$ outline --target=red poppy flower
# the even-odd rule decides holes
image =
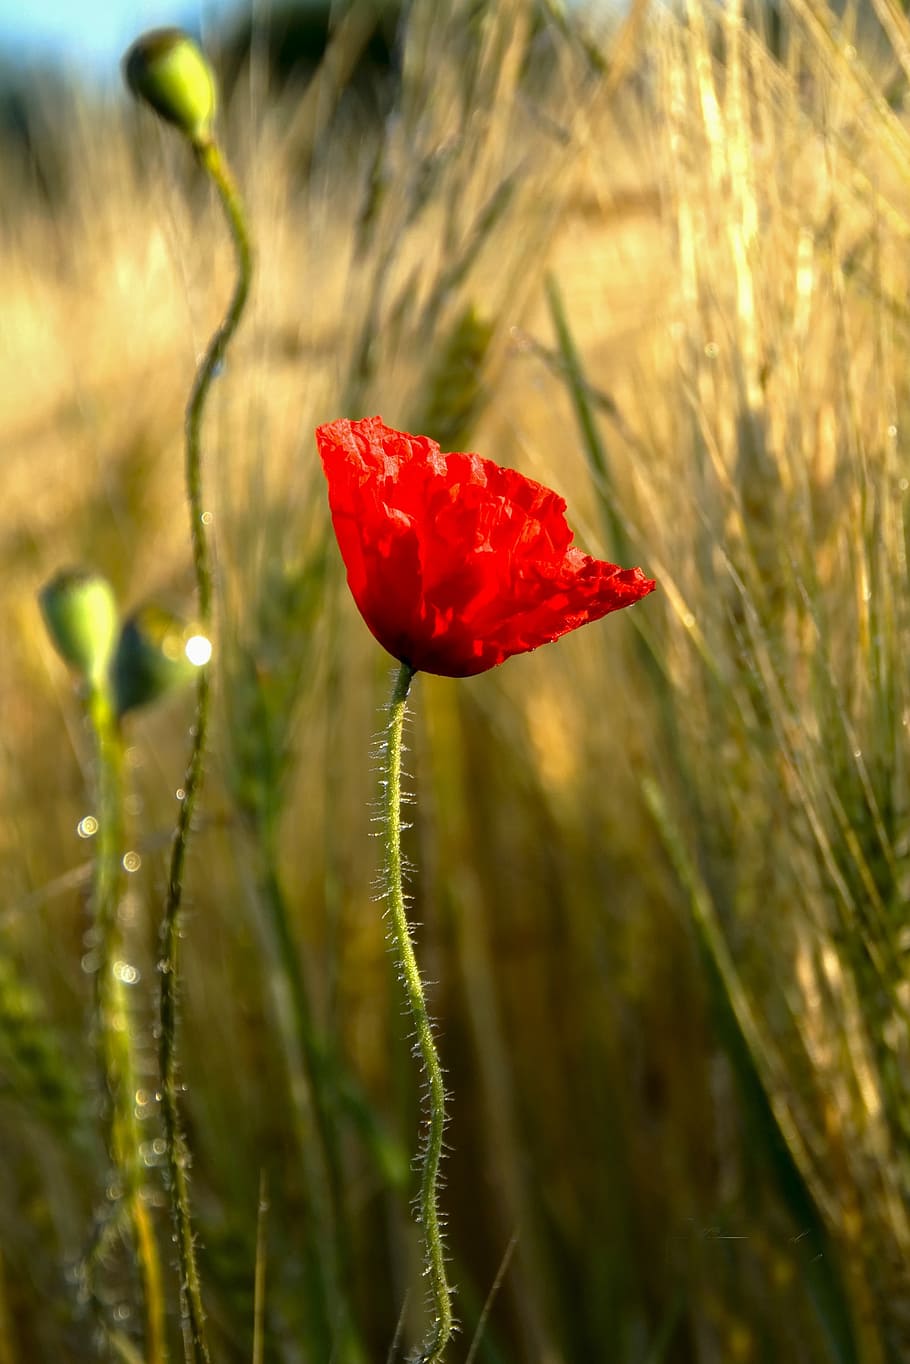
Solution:
[[[449,676],[472,676],[641,599],[656,587],[641,571],[593,559],[574,546],[564,515],[566,504],[557,494],[519,473],[471,453],[443,454],[435,441],[389,428],[377,417],[360,421],[340,420],[320,427],[315,434],[328,483],[333,523],[354,600],[371,632],[390,654],[417,670]]]

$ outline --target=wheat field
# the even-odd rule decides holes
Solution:
[[[830,12],[817,0],[789,0],[776,12],[692,0],[606,24],[526,0],[412,0],[398,37],[399,79],[381,120],[333,78],[363,39],[343,23],[314,87],[273,89],[255,53],[221,115],[221,139],[247,203],[257,262],[251,304],[205,417],[204,483],[216,561],[215,720],[187,872],[179,1054],[203,1297],[214,1359],[309,1364],[406,1359],[424,1327],[423,1286],[411,1205],[421,1092],[376,888],[374,747],[392,666],[347,596],[312,434],[317,422],[369,414],[518,468],[564,494],[580,545],[658,580],[649,601],[471,681],[418,677],[407,732],[412,912],[451,1098],[442,1206],[460,1330],[447,1358],[477,1364],[895,1364],[910,1357],[910,787],[908,781],[910,314],[910,24],[895,0]],[[195,606],[182,461],[182,417],[195,364],[231,290],[232,254],[214,203],[181,142],[120,93],[46,89],[40,133],[25,158],[9,145],[0,215],[0,446],[3,452],[0,995],[0,1362],[148,1358],[130,1243],[110,1244],[88,1295],[79,1266],[110,1187],[93,1044],[91,882],[92,751],[78,695],[43,631],[36,596],[60,566],[85,565],[109,578],[125,611],[149,601],[192,618]],[[130,875],[118,918],[126,941],[147,1201],[164,1266],[169,1357],[181,1357],[177,1281],[162,1171],[155,1042],[159,921],[193,702],[183,691],[126,720]],[[332,1067],[340,1217],[330,1249],[316,1207],[303,1054],[310,1038]],[[358,1344],[340,1347],[325,1263],[337,1256]],[[289,978],[308,1003],[307,1036],[288,1000]]]

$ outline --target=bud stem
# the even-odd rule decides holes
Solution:
[[[99,1049],[108,1129],[108,1148],[126,1213],[131,1222],[142,1277],[146,1316],[146,1357],[149,1364],[163,1364],[167,1357],[164,1323],[164,1304],[160,1260],[148,1208],[144,1200],[139,1128],[135,1111],[137,1081],[127,990],[123,977],[123,941],[118,914],[124,883],[123,742],[108,686],[104,681],[92,685],[87,705],[95,742],[98,819],[92,897],[93,922],[99,957],[95,983],[97,1044]],[[86,1261],[86,1271],[91,1281],[100,1248],[107,1242],[105,1218],[100,1217],[96,1244]]]
[[[179,1257],[184,1348],[187,1364],[210,1360],[205,1331],[200,1279],[196,1261],[188,1184],[188,1159],[178,1103],[177,1023],[180,920],[186,854],[191,825],[202,778],[210,695],[208,669],[199,669],[192,743],[173,841],[161,935],[160,1043],[159,1058],[169,1191]],[[208,539],[203,514],[201,435],[204,407],[214,378],[239,323],[248,297],[252,271],[252,250],[242,201],[216,142],[207,141],[196,147],[197,159],[216,188],[233,241],[237,270],[235,288],[223,320],[211,339],[197,371],[186,410],[185,427],[185,471],[200,629],[211,638],[212,580]]]

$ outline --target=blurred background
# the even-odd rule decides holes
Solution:
[[[204,477],[217,561],[216,720],[187,878],[181,1052],[203,1291],[217,1360],[405,1359],[424,1325],[419,1248],[410,1213],[421,1094],[376,890],[375,755],[391,667],[347,596],[311,432],[318,421],[369,414],[522,469],[565,495],[581,546],[656,577],[660,591],[640,605],[470,682],[418,677],[408,728],[413,912],[451,1097],[444,1205],[460,1329],[451,1360],[540,1364],[878,1364],[910,1358],[908,768],[907,440],[910,24],[895,0],[829,10],[819,0],[586,10],[549,0],[423,0],[288,7],[262,1],[251,9],[144,6],[34,7],[35,28],[0,18],[0,278],[1,620],[0,1158],[0,1362],[107,1357],[76,1272],[108,1179],[91,1036],[93,948],[87,912],[94,794],[90,742],[76,690],[43,634],[35,594],[58,567],[80,563],[108,576],[125,611],[150,601],[192,617],[193,583],[183,482],[182,415],[195,364],[230,295],[233,257],[216,205],[182,141],[126,99],[118,54],[149,23],[184,23],[201,35],[224,85],[219,133],[248,205],[258,260],[253,299],[206,416]],[[142,1083],[135,1097],[178,1358],[177,1285],[161,1181],[155,1042],[157,941],[170,834],[187,752],[193,697],[182,692],[127,719],[130,874],[122,911]],[[103,1264],[99,1294],[128,1359],[144,1359],[135,1267],[122,1245]],[[357,1323],[358,1349],[342,1356],[334,1336],[341,1303]],[[313,1168],[314,1131],[328,1124],[332,1169]],[[265,1274],[262,1328],[253,1332],[256,1266]]]

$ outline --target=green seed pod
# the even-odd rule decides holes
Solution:
[[[173,28],[163,28],[143,34],[127,51],[122,64],[126,81],[134,96],[145,101],[164,119],[177,127],[197,147],[209,144],[217,102],[215,78],[208,61],[193,40],[183,31]]]
[[[105,677],[114,650],[118,626],[118,611],[112,587],[102,576],[80,569],[69,569],[58,572],[39,593],[39,602],[50,637],[62,659],[88,681],[97,684]]]
[[[206,660],[210,651],[207,641],[182,619],[155,605],[146,605],[133,614],[124,624],[113,661],[112,678],[115,705],[118,715],[145,705],[187,684],[195,675],[198,667]]]

